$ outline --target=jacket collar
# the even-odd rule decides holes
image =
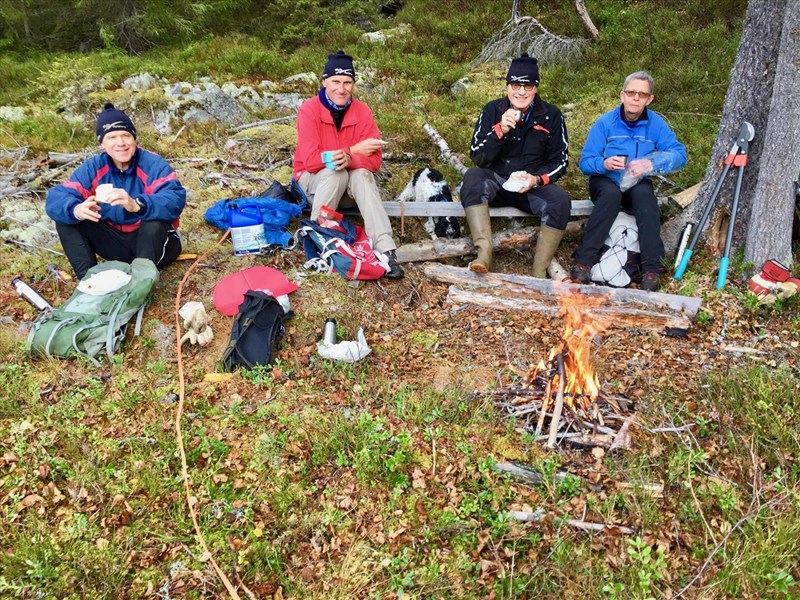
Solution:
[[[113,172],[117,173],[121,173],[125,175],[129,175],[135,172],[136,170],[141,153],[141,149],[137,145],[136,149],[127,168],[123,170],[117,168],[112,158],[105,152],[103,152],[108,165]]]
[[[621,121],[630,127],[633,127],[635,124],[643,121],[646,122],[649,120],[648,108],[645,106],[640,116],[633,122],[626,119],[624,112],[624,105],[620,104],[619,107],[619,117]]]

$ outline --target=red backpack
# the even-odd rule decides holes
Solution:
[[[387,256],[375,251],[369,238],[363,228],[345,219],[341,219],[337,228],[327,228],[309,220],[301,220],[301,227],[295,236],[297,240],[302,240],[307,260],[303,268],[329,273],[335,271],[347,280],[376,280],[385,275],[390,269]]]

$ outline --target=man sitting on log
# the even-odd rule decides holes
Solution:
[[[186,202],[186,191],[179,181],[175,172],[161,156],[137,147],[136,130],[128,115],[107,102],[97,119],[96,130],[98,141],[103,152],[90,158],[74,171],[68,181],[49,190],[45,205],[46,212],[56,223],[57,232],[68,259],[78,278],[82,278],[90,268],[97,264],[97,254],[106,259],[130,263],[136,258],[148,258],[160,267],[170,264],[180,255],[182,244],[177,225]]]
[[[656,291],[659,287],[665,250],[660,235],[660,214],[650,175],[657,173],[666,173],[682,168],[687,162],[686,151],[662,116],[646,107],[653,101],[654,80],[647,72],[640,71],[627,75],[620,95],[621,105],[599,117],[590,129],[579,163],[580,170],[589,177],[589,189],[594,208],[588,221],[581,243],[574,253],[575,264],[571,267],[570,278],[577,283],[590,284],[592,266],[597,262],[602,247],[621,208],[633,213],[637,224],[642,266],[641,290]]]
[[[541,218],[541,227],[537,238],[533,264],[533,277],[543,278],[562,238],[570,216],[571,202],[569,195],[554,183],[565,173],[568,162],[568,142],[565,122],[559,109],[543,101],[538,94],[539,72],[537,60],[525,53],[513,59],[506,77],[506,96],[485,105],[476,123],[470,149],[470,157],[477,167],[466,170],[461,190],[461,197],[472,238],[478,253],[477,258],[469,264],[472,271],[482,273],[491,272],[493,259],[489,207],[511,206]]]
[[[364,229],[378,251],[387,254],[390,268],[385,277],[403,278],[404,274],[395,257],[396,244],[393,239],[391,225],[381,201],[374,175],[381,166],[383,141],[371,110],[363,103],[353,97],[355,78],[353,59],[341,50],[329,56],[322,75],[322,87],[317,95],[305,101],[299,109],[297,119],[298,141],[294,156],[294,177],[312,204],[311,219],[316,220],[322,207],[326,206],[335,210],[343,199],[355,202],[364,221]],[[344,198],[346,191],[350,198]]]

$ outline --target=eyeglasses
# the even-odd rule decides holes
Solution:
[[[536,86],[532,84],[510,83],[509,85],[512,91],[518,91],[523,88],[525,92],[533,91]]]
[[[623,90],[623,92],[629,99],[638,98],[646,99],[653,95],[649,92],[629,90]]]

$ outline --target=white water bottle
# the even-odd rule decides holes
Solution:
[[[46,310],[52,310],[52,306],[45,299],[26,283],[19,278],[15,278],[11,282],[20,296],[21,296],[36,308],[41,311]]]

